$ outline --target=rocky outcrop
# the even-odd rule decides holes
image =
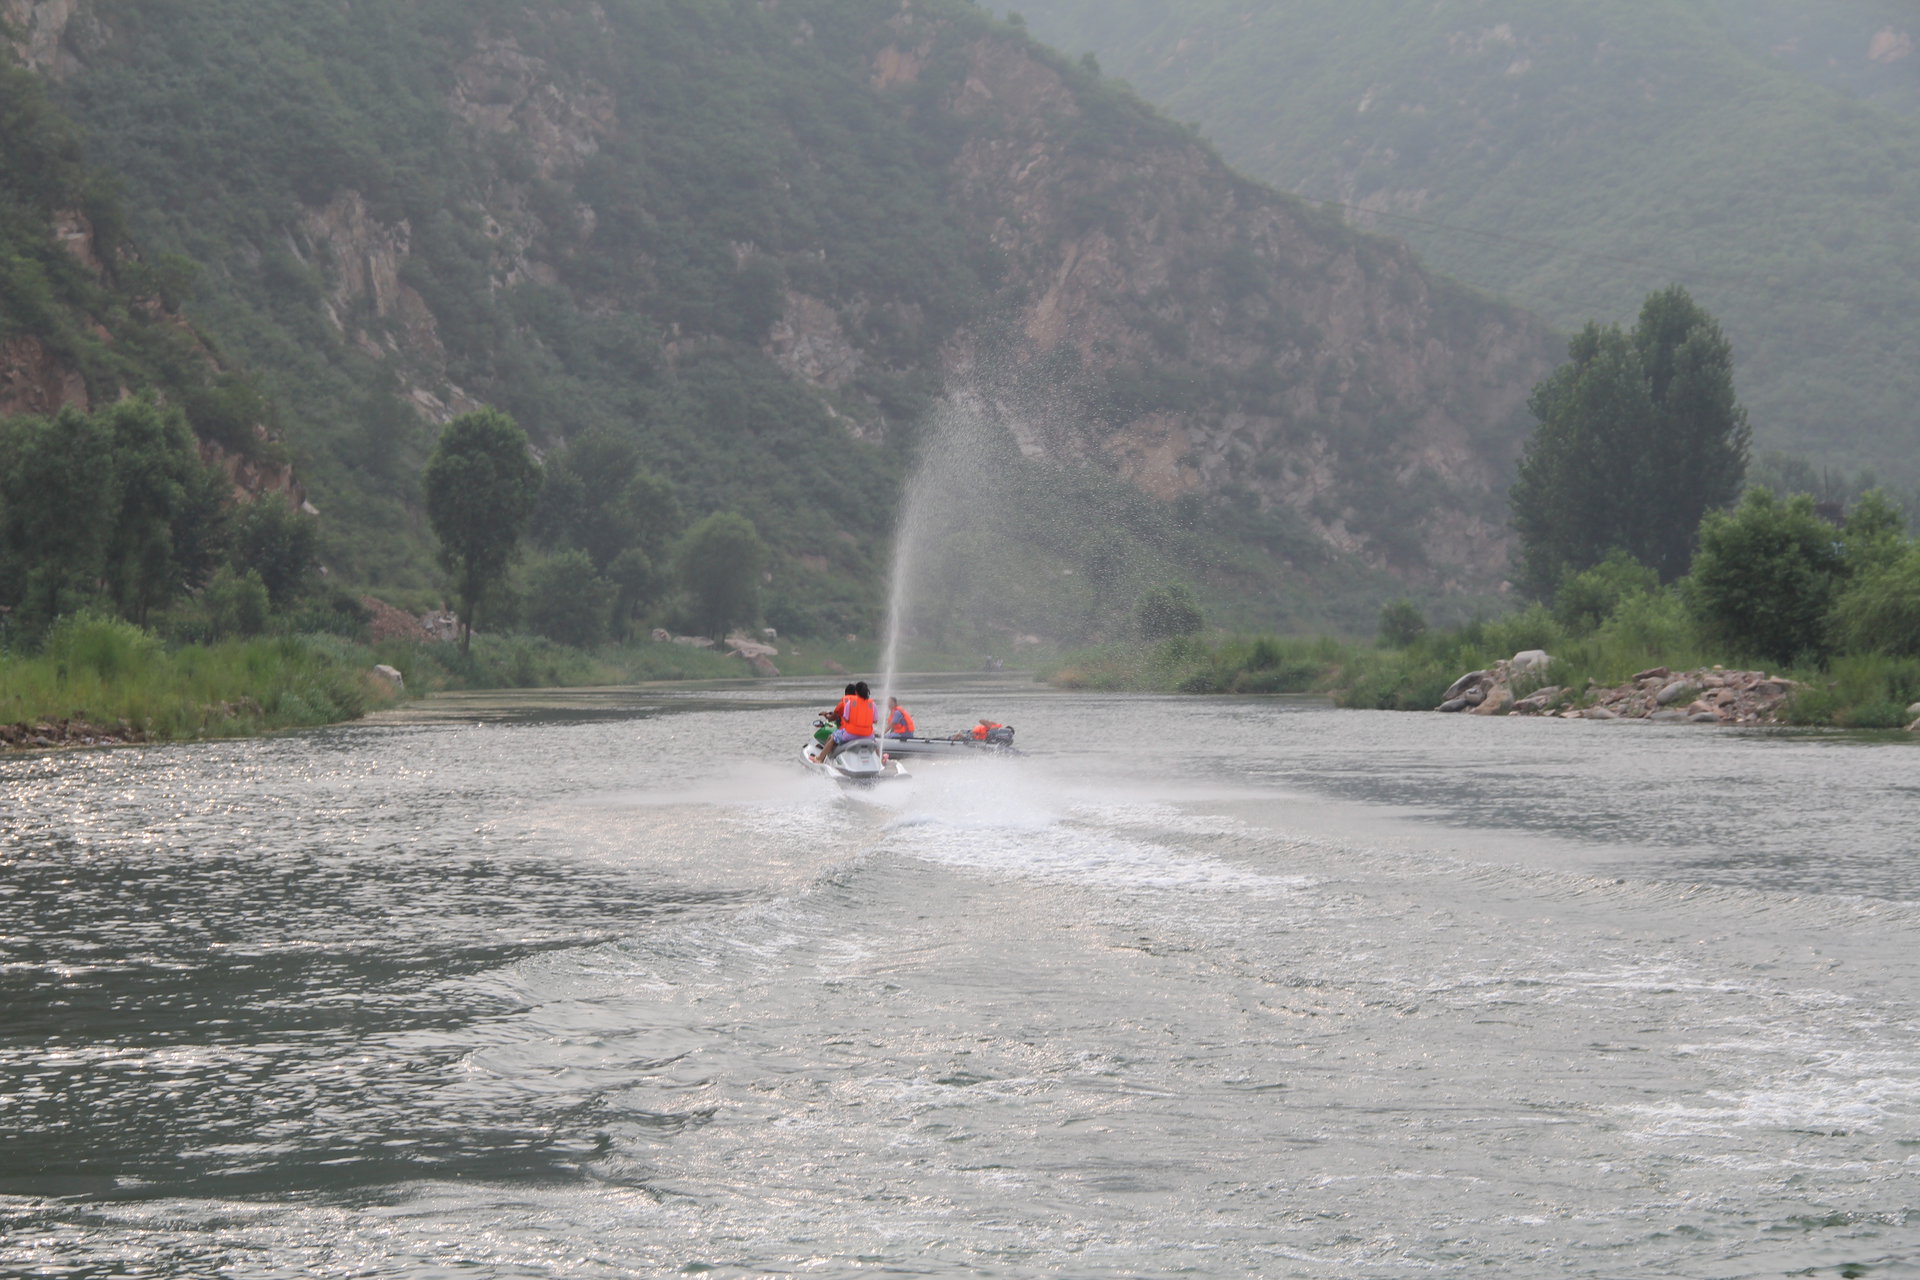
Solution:
[[[1579,690],[1545,684],[1551,660],[1537,649],[1462,676],[1446,693],[1436,711],[1547,716],[1568,719],[1616,720],[1629,719],[1666,723],[1750,725],[1779,723],[1778,712],[1798,684],[1791,680],[1757,671],[1731,671],[1719,666],[1677,673],[1663,666],[1638,672],[1630,681],[1611,687],[1588,686]]]
[[[1155,498],[1250,492],[1261,505],[1289,508],[1333,547],[1377,562],[1491,584],[1505,563],[1506,531],[1498,497],[1519,444],[1518,420],[1531,387],[1559,355],[1545,328],[1517,312],[1476,299],[1426,275],[1403,246],[1334,226],[1291,198],[1241,181],[1193,139],[1168,137],[1110,154],[1089,153],[1068,141],[1085,108],[1063,73],[1014,40],[978,40],[947,108],[977,129],[951,168],[954,197],[1014,265],[1017,343],[966,330],[951,344],[948,373],[965,377],[983,364],[1012,362],[1050,371],[1072,369],[1089,386],[1130,390],[1080,415],[1078,429],[1033,434],[1021,443],[1033,452],[1101,460]],[[898,48],[876,73],[899,78],[911,62]],[[1139,390],[1140,373],[1158,371],[1158,389]]]
[[[98,23],[91,15],[81,16],[82,0],[0,0],[0,37],[11,33],[14,50],[24,66],[56,78],[71,74],[85,65],[68,32]]]
[[[0,341],[0,416],[19,414],[51,415],[70,405],[85,411],[91,407],[84,379],[71,364],[56,357],[38,338],[28,335],[17,335]]]

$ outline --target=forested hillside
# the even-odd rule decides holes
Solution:
[[[1884,0],[1809,5],[1783,0],[1611,0],[1561,5],[1370,0],[1255,6],[1240,0],[1039,0],[1021,7],[1040,36],[1073,51],[1086,49],[1180,119],[1196,121],[1235,164],[1290,191],[1339,204],[1355,222],[1408,237],[1431,265],[1529,306],[1563,327],[1627,319],[1649,291],[1680,282],[1725,324],[1739,359],[1740,390],[1762,447],[1795,449],[1826,465],[1873,466],[1909,485],[1914,480],[1920,387],[1920,25],[1911,6]]]
[[[71,134],[63,162],[118,193],[129,248],[111,262],[146,271],[141,294],[178,307],[205,340],[208,374],[241,421],[194,425],[289,451],[316,507],[334,579],[393,593],[437,588],[420,498],[420,470],[441,422],[485,403],[511,413],[545,456],[551,488],[535,530],[607,561],[584,528],[639,493],[684,524],[725,509],[747,514],[772,548],[766,618],[787,631],[866,630],[875,623],[897,501],[936,400],[968,392],[1018,465],[1001,500],[1048,510],[1025,534],[1030,601],[990,600],[1000,629],[1125,616],[1144,581],[1187,576],[1248,619],[1282,623],[1343,593],[1491,588],[1506,564],[1501,493],[1525,429],[1524,398],[1558,353],[1535,321],[1422,272],[1404,249],[1237,177],[1191,136],[1082,64],[1057,55],[963,0],[670,0],[425,0],[345,6],[313,0],[4,0],[18,52]],[[85,204],[73,194],[40,202],[46,228]],[[118,377],[125,390],[172,385],[152,370]],[[10,332],[39,333],[39,320],[10,311]]]

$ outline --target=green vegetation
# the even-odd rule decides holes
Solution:
[[[630,452],[640,472],[668,482],[693,516],[735,509],[753,521],[780,559],[765,604],[774,615],[841,598],[873,617],[881,549],[928,388],[922,369],[942,340],[988,296],[995,255],[946,200],[941,164],[965,139],[925,110],[955,76],[966,35],[992,24],[960,0],[922,6],[921,18],[944,37],[924,79],[889,95],[873,93],[867,59],[889,34],[884,3],[557,5],[432,0],[370,12],[282,0],[102,0],[89,69],[61,83],[61,100],[85,131],[88,160],[118,180],[142,246],[199,266],[184,290],[188,311],[229,355],[257,372],[324,521],[323,558],[337,573],[378,592],[434,585],[414,480],[433,440],[410,400],[475,398],[509,413],[546,453],[593,438]],[[826,301],[871,354],[855,383],[831,398],[797,382],[759,351],[790,287]],[[523,75],[552,83],[562,128],[580,128],[585,161],[536,152],[530,130],[473,123],[528,91]],[[618,567],[564,520],[548,529],[550,550],[579,544],[634,609],[663,565],[664,539]],[[355,274],[395,244],[398,281],[375,288]],[[626,124],[603,135],[586,118],[610,111]],[[858,478],[859,503],[819,502]],[[597,520],[609,495],[585,493]]]
[[[767,549],[750,520],[736,513],[724,512],[708,516],[689,531],[676,553],[678,571],[689,601],[688,608],[701,632],[717,639],[725,637],[734,627],[756,621],[759,615],[760,576],[767,559]]]
[[[1903,487],[1920,479],[1912,451],[1913,404],[1920,401],[1920,313],[1900,304],[1920,287],[1920,103],[1910,59],[1867,60],[1878,31],[1911,31],[1911,9],[1880,0],[1841,0],[1816,6],[1785,0],[1599,0],[1585,4],[1407,4],[1397,0],[1321,0],[1263,7],[1234,0],[1028,0],[1019,7],[1036,35],[1069,50],[1086,49],[1177,118],[1194,121],[1244,171],[1412,242],[1436,268],[1523,304],[1570,331],[1594,315],[1625,319],[1650,291],[1679,280],[1722,321],[1742,359],[1742,389],[1760,444],[1877,470]]]
[[[34,641],[64,615],[84,608],[103,608],[142,625],[202,587],[220,564],[230,563],[237,573],[270,574],[287,599],[310,565],[297,562],[303,542],[298,517],[289,511],[268,516],[233,509],[226,475],[202,462],[182,413],[147,399],[124,400],[90,415],[68,408],[52,419],[26,416],[0,420],[0,599],[16,641]]]
[[[169,651],[155,633],[123,620],[83,612],[63,618],[51,631],[39,656],[0,658],[0,724],[37,725],[79,721],[115,738],[168,739],[231,736],[347,720],[391,699],[391,691],[369,677],[364,654],[326,638],[282,637],[186,646]]]
[[[541,470],[529,453],[526,437],[512,419],[494,410],[481,410],[456,418],[445,427],[422,475],[428,516],[440,545],[441,564],[452,576],[458,598],[462,649],[468,649],[477,609],[504,577],[541,492]]]
[[[1509,499],[1520,541],[1521,583],[1534,596],[1546,596],[1566,575],[1598,564],[1613,550],[1625,551],[1669,582],[1685,572],[1703,513],[1725,505],[1738,495],[1747,465],[1749,428],[1733,391],[1732,353],[1717,324],[1677,286],[1648,298],[1632,333],[1591,323],[1570,345],[1570,360],[1536,388],[1529,406],[1541,424],[1528,445]]]

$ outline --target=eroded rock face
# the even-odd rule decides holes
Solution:
[[[80,69],[82,64],[67,36],[81,14],[82,0],[0,0],[0,20],[16,35],[12,45],[24,66],[58,78]]]
[[[1084,156],[1062,140],[1080,108],[1060,75],[1012,43],[985,38],[972,49],[971,70],[948,107],[957,117],[996,121],[965,146],[951,173],[956,201],[986,227],[1022,282],[1013,359],[1041,363],[1068,354],[1073,367],[1099,376],[1148,368],[1184,371],[1197,386],[1260,385],[1257,396],[1202,395],[1197,407],[1141,408],[1104,426],[1040,441],[1041,451],[1109,458],[1119,472],[1156,498],[1242,489],[1301,514],[1329,544],[1382,563],[1408,559],[1373,531],[1409,514],[1379,509],[1400,488],[1448,492],[1452,500],[1425,500],[1418,557],[1442,572],[1496,580],[1507,546],[1496,494],[1519,443],[1518,430],[1502,433],[1557,355],[1541,326],[1509,310],[1448,307],[1403,246],[1314,224],[1298,201],[1238,181],[1201,147],[1170,141],[1111,156]],[[948,372],[961,375],[981,355],[962,334]],[[1090,206],[1105,214],[1088,227]]]
[[[49,416],[70,405],[85,411],[91,407],[85,382],[77,369],[52,354],[38,338],[25,335],[0,340],[0,417],[21,414]]]

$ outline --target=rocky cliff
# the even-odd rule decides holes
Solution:
[[[385,387],[430,422],[487,401],[511,407],[548,448],[595,424],[632,422],[661,468],[696,490],[709,472],[768,497],[780,480],[679,462],[729,432],[776,453],[802,447],[757,424],[752,399],[704,388],[715,353],[750,351],[813,399],[805,425],[836,458],[889,447],[935,387],[1039,385],[1057,393],[1045,415],[1007,415],[1028,455],[1088,464],[1162,501],[1228,502],[1291,513],[1333,552],[1439,584],[1487,588],[1506,564],[1502,491],[1525,428],[1523,401],[1559,352],[1538,322],[1427,274],[1401,244],[1355,233],[1303,203],[1238,178],[1206,147],[1111,84],[957,0],[786,0],[727,15],[725,38],[672,28],[696,20],[625,2],[421,7],[416,46],[445,57],[417,78],[433,88],[408,140],[389,128],[374,146],[314,141],[319,163],[242,154],[250,121],[207,119],[237,140],[180,162],[217,191],[238,189],[221,164],[273,173],[288,196],[250,217],[237,248],[209,247],[215,228],[156,210],[186,204],[187,181],[144,158],[166,135],[100,126],[143,115],[127,85],[161,82],[160,57],[209,60],[179,73],[218,83],[224,44],[256,40],[226,5],[130,5],[103,0],[0,0],[24,62],[60,79],[62,97],[95,132],[95,157],[130,177],[134,226],[167,249],[195,256],[230,300],[201,320],[255,364],[292,357],[246,328],[246,309],[293,329],[301,309],[322,327],[298,357],[340,370],[341,385]],[[325,44],[376,18],[277,0],[274,7],[311,26],[315,78],[346,77]],[[321,489],[356,485],[357,423],[307,429]],[[19,395],[58,395],[59,371],[35,370],[24,347],[16,360]],[[720,118],[735,125],[712,147],[676,143]],[[340,91],[329,121],[381,108]],[[156,51],[160,23],[197,35]]]

